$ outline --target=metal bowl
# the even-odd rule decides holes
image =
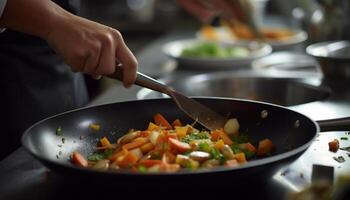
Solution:
[[[275,72],[271,71],[263,73],[259,71],[238,71],[234,72],[217,72],[185,77],[175,77],[161,80],[174,88],[190,96],[205,96],[224,97],[239,98],[262,101],[287,106],[293,106],[326,99],[330,94],[329,90],[320,86],[322,80],[317,77],[311,78],[309,73],[291,73]],[[137,97],[141,99],[165,97],[165,95],[147,89],[143,89],[138,92]]]
[[[338,83],[350,82],[350,41],[329,41],[317,43],[310,45],[306,48],[306,52],[310,55],[316,58],[320,65],[322,72],[324,76],[324,80],[330,85]]]

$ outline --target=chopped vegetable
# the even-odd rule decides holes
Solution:
[[[188,143],[182,142],[178,140],[171,138],[169,138],[169,142],[170,146],[178,151],[178,152],[183,153],[191,149],[191,147]]]
[[[246,134],[238,134],[238,129],[239,125],[237,120],[227,122],[235,125],[227,125],[226,130],[223,128],[213,131],[199,130],[190,125],[183,125],[180,120],[176,120],[171,124],[159,113],[154,116],[154,122],[149,122],[146,130],[137,130],[131,129],[114,143],[104,137],[98,140],[98,145],[95,152],[85,159],[80,153],[76,152],[72,153],[72,162],[77,165],[84,167],[89,167],[93,169],[102,170],[129,169],[133,172],[145,173],[154,172],[175,172],[181,169],[195,170],[202,168],[209,168],[224,165],[228,167],[233,167],[241,165],[258,156],[268,155],[272,150],[273,145],[270,139],[265,139],[259,142],[258,148],[255,147]]]
[[[56,135],[58,136],[62,136],[62,129],[60,125],[56,130]]]
[[[190,134],[188,134],[183,138],[180,140],[183,142],[189,143],[194,140],[208,139],[210,138],[210,134],[206,131],[202,131],[200,132],[194,132]]]
[[[259,142],[257,153],[257,155],[260,156],[265,155],[271,152],[273,148],[273,144],[271,140],[269,139],[265,139],[260,141]]]
[[[350,146],[346,147],[342,147],[338,149],[345,151],[350,152]]]
[[[224,131],[229,135],[238,135],[239,133],[238,134],[239,128],[239,124],[236,118],[231,118],[233,119],[229,119],[225,124],[224,127]]]
[[[345,160],[343,156],[339,156],[337,157],[333,157],[333,159],[340,163],[346,162],[345,161]]]
[[[86,167],[88,166],[88,162],[83,155],[77,152],[73,152],[72,157],[72,162],[77,165],[79,166]]]
[[[102,147],[106,147],[107,148],[111,147],[111,143],[109,141],[106,137],[103,137],[100,141]]]
[[[348,138],[346,137],[342,137],[339,139],[344,140],[348,140]]]
[[[182,125],[181,121],[178,119],[174,120],[172,123],[172,125],[175,129],[177,127],[181,127]]]
[[[99,131],[101,127],[99,124],[91,124],[90,123],[89,128],[95,131]]]
[[[167,129],[172,129],[172,127],[168,121],[159,113],[158,112],[155,116],[154,114],[154,120],[155,124],[156,124],[161,127],[163,127]]]
[[[334,140],[328,143],[329,149],[329,150],[333,152],[337,152],[339,148],[339,141],[336,139],[334,139]]]
[[[236,46],[227,46],[221,45],[218,43],[201,42],[192,46],[193,47],[184,48],[181,53],[181,56],[188,57],[203,57],[224,58],[233,58],[237,57],[238,58],[247,57],[250,53],[248,49],[244,47]]]

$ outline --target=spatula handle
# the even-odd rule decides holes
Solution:
[[[343,118],[331,119],[327,120],[323,120],[317,121],[318,125],[320,126],[321,132],[326,131],[350,131],[350,117],[345,117]]]
[[[143,87],[160,92],[169,95],[169,90],[171,90],[169,87],[162,83],[142,73],[138,72],[137,71],[137,76],[134,84],[139,86]],[[107,77],[121,81],[123,81],[123,74],[124,68],[119,65],[117,65],[114,73],[110,75],[107,76]]]

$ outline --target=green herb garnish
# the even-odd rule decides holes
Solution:
[[[94,153],[88,156],[87,159],[90,161],[97,161],[106,159],[113,154],[114,150],[112,149],[108,149],[102,152],[100,152]]]
[[[62,129],[60,125],[59,127],[57,127],[56,131],[56,135],[59,136],[63,135],[62,134]]]
[[[339,139],[344,140],[348,140],[348,138],[346,137],[342,137]]]
[[[346,162],[345,161],[345,160],[343,156],[339,156],[337,157],[333,157],[333,159],[340,163]]]
[[[138,167],[138,171],[141,173],[147,173],[147,168],[141,165],[141,166]]]
[[[222,164],[225,162],[225,156],[224,158],[223,154],[220,153],[219,150],[218,150],[215,148],[211,148],[209,154],[210,152],[211,157],[214,159],[219,161],[221,165]]]
[[[350,152],[350,146],[346,147],[342,147],[338,149],[345,151]]]
[[[210,139],[210,135],[209,132],[205,131],[200,131],[202,132],[195,132],[187,135],[183,138],[180,140],[183,142],[189,143],[194,140],[209,139]]]
[[[200,144],[199,142],[198,148],[200,151],[209,152],[210,151],[210,147],[208,143],[206,142],[201,142]]]
[[[238,143],[238,144],[242,143],[246,143],[249,142],[249,136],[247,134],[243,133],[239,135],[233,135],[231,138],[234,143]]]

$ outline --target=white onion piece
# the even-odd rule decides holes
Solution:
[[[140,148],[136,148],[132,150],[130,150],[130,154],[131,153],[137,157],[138,159],[138,160],[142,158],[143,156],[143,154]]]
[[[156,145],[158,137],[160,133],[157,131],[152,131],[149,137],[149,139],[153,145]]]
[[[225,123],[224,127],[224,131],[228,134],[230,135],[238,133],[240,125],[239,127],[239,123],[237,119],[236,118],[232,118],[230,119]]]

